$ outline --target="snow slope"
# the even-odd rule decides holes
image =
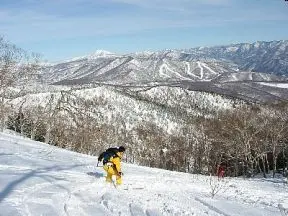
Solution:
[[[280,88],[288,88],[288,83],[265,83],[263,82],[259,84],[264,85]]]
[[[288,205],[288,186],[284,184],[281,179],[253,179],[245,180],[241,178],[218,180],[207,176],[195,175],[167,171],[123,163],[124,184],[117,189],[113,186],[105,183],[102,167],[96,167],[97,158],[72,152],[12,135],[0,133],[0,216],[37,215],[67,215],[71,216],[90,215],[129,215],[138,216],[145,215],[149,216],[168,215],[193,215],[200,216],[204,215],[219,216],[245,215],[256,216],[277,216],[284,215]],[[221,190],[211,199],[211,188],[218,185]]]

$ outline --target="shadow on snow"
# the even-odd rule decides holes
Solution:
[[[95,178],[99,178],[104,177],[104,174],[103,173],[93,172],[87,172],[87,175],[97,177]]]
[[[70,166],[53,166],[40,168],[32,170],[26,173],[21,177],[20,178],[9,183],[0,193],[0,204],[17,186],[31,178],[37,177],[42,178],[44,177],[43,174],[47,174],[50,172],[57,171],[70,170],[76,167],[80,167],[85,165],[81,164]],[[49,177],[49,175],[46,176]]]

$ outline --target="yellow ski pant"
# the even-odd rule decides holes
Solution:
[[[121,177],[114,166],[115,165],[106,165],[106,163],[103,167],[103,168],[106,172],[107,176],[106,174],[106,182],[112,182],[112,178],[114,174],[116,177],[116,184],[118,185],[122,184],[122,179]]]

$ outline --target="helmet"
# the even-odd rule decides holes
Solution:
[[[119,152],[124,152],[125,151],[125,147],[123,146],[121,146],[118,148]]]

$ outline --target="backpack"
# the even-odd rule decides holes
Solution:
[[[108,160],[112,157],[118,157],[117,153],[118,153],[119,150],[116,148],[110,148],[108,149],[104,152],[101,153],[98,158],[98,162],[102,161],[103,159],[103,164],[107,164],[106,163],[110,161]]]

